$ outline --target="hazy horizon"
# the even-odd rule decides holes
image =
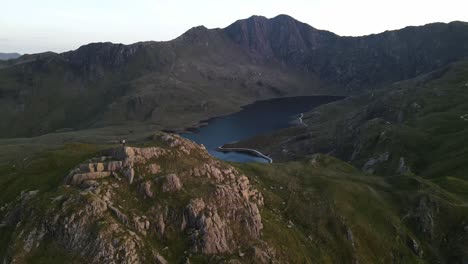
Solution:
[[[1,4],[6,11],[0,18],[0,52],[7,53],[17,52],[23,54],[49,51],[60,52],[76,49],[80,46],[93,42],[108,42],[129,44],[141,41],[167,41],[175,38],[194,26],[204,25],[208,28],[223,28],[236,21],[255,15],[271,18],[281,14],[285,14],[319,29],[327,30],[343,36],[357,36],[373,34],[402,28],[408,26],[417,26],[437,22],[468,21],[468,16],[463,13],[468,4],[455,0],[449,0],[444,2],[415,0],[410,3],[400,0],[389,3],[385,1],[360,0],[351,2],[338,0],[322,1],[291,0],[285,4],[279,1],[268,1],[264,0],[254,1],[241,0],[234,3],[223,3],[206,0],[196,2],[186,1],[159,1],[143,0],[135,1],[131,4],[123,0],[110,1],[106,0],[97,2],[89,0],[64,2],[56,0],[35,1],[31,0],[23,0]],[[21,16],[16,15],[15,10],[21,10]]]

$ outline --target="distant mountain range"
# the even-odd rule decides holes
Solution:
[[[4,60],[15,59],[21,56],[21,54],[15,53],[0,53],[0,60]]]
[[[436,23],[360,37],[342,37],[330,32],[316,29],[283,14],[271,19],[257,16],[238,21],[223,29],[208,29],[202,26],[193,28],[174,40],[166,42],[142,42],[129,45],[106,43],[96,43],[85,45],[74,51],[59,54],[49,53],[26,55],[18,59],[0,63],[0,116],[4,121],[0,126],[1,136],[25,136],[38,135],[64,128],[76,129],[134,122],[149,122],[165,128],[175,129],[189,126],[203,119],[235,111],[242,105],[261,99],[286,96],[323,94],[347,95],[378,88],[437,69],[468,55],[468,22]]]

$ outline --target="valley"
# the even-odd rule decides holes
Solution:
[[[216,118],[211,120],[207,120],[206,125],[201,127],[192,133],[183,133],[182,136],[206,147],[211,155],[215,157],[223,160],[239,162],[249,162],[253,161],[260,162],[268,162],[269,158],[261,157],[261,153],[250,155],[236,151],[230,152],[222,152],[218,148],[227,143],[242,140],[260,134],[274,131],[279,129],[297,125],[294,119],[301,113],[323,104],[342,99],[342,97],[324,96],[311,96],[307,97],[293,97],[260,101],[250,105],[244,106],[242,110],[234,114]]]
[[[164,129],[178,130],[192,126],[203,120],[239,111],[241,106],[260,100],[289,96],[324,95],[344,96],[383,87],[389,84],[435,70],[467,56],[468,26],[466,22],[436,23],[360,37],[342,37],[330,32],[316,29],[287,15],[281,15],[270,19],[256,15],[236,22],[223,29],[208,29],[202,26],[192,28],[174,40],[163,42],[141,42],[129,45],[106,43],[91,43],[72,51],[58,54],[50,52],[38,54],[25,55],[15,60],[0,61],[0,99],[1,137],[31,137],[64,130],[79,130],[140,123],[151,124]]]
[[[269,18],[257,16],[239,20],[224,28],[194,27],[172,41],[140,42],[133,44],[91,43],[69,52],[31,54],[0,62],[0,260],[5,263],[299,263],[467,263],[468,253],[468,22],[435,23],[358,37],[348,37],[317,29],[286,15]],[[266,155],[268,159],[239,152],[218,152],[220,146],[227,149],[252,149]]]

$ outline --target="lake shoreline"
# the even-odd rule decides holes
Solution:
[[[277,130],[293,126],[307,126],[303,119],[307,112],[318,106],[342,99],[342,96],[293,96],[295,97],[277,98],[257,101],[253,103],[241,107],[241,111],[236,112],[232,114],[206,119],[199,122],[197,126],[188,127],[183,131],[177,131],[180,135],[197,143],[202,144],[210,151],[211,155],[220,159],[236,162],[263,162],[273,163],[273,159],[256,149],[248,146],[231,146],[229,142],[233,142],[250,138],[263,134],[267,134]]]
[[[269,101],[288,99],[302,98],[307,97],[314,97],[335,98],[336,100],[340,100],[345,98],[348,96],[342,95],[318,94],[316,95],[298,95],[282,97],[278,97],[263,99],[256,100],[246,104],[239,106],[237,110],[229,111],[223,114],[218,115],[202,119],[190,126],[184,128],[176,129],[162,129],[163,132],[179,134],[190,133],[198,133],[200,130],[202,128],[209,125],[209,123],[217,119],[219,119],[239,112],[258,103]],[[305,123],[303,124],[308,126]]]

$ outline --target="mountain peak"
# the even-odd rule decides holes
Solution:
[[[15,59],[21,56],[21,54],[17,53],[0,53],[0,60],[6,60]]]
[[[249,18],[237,21],[224,29],[227,34],[232,40],[240,45],[245,49],[260,54],[265,57],[270,58],[274,57],[279,58],[284,62],[286,60],[294,60],[296,65],[297,60],[303,57],[303,53],[311,48],[315,48],[324,45],[329,39],[337,37],[335,34],[325,31],[318,30],[304,23],[300,22],[288,15],[281,14],[269,19],[262,16],[253,16]],[[298,53],[291,57],[291,52]]]
[[[299,21],[290,16],[286,14],[280,14],[276,16],[271,18],[268,18],[264,16],[257,15],[253,15],[245,19],[242,19],[238,20],[232,24],[241,23],[253,23],[251,22],[260,23],[266,23],[274,21],[284,21],[284,22],[288,21],[299,22]]]
[[[240,19],[233,23],[233,24],[241,22],[259,21],[268,21],[269,19],[267,17],[263,16],[255,15],[253,15],[245,19]]]

